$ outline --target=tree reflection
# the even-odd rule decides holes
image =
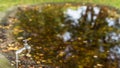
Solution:
[[[116,10],[105,6],[92,5],[88,4],[82,5],[77,4],[75,5],[70,3],[69,5],[67,4],[45,4],[41,6],[36,6],[20,7],[20,8],[15,15],[15,17],[17,21],[12,21],[14,22],[12,27],[11,28],[14,36],[19,43],[22,41],[16,38],[23,36],[24,32],[27,33],[27,37],[33,39],[29,42],[33,45],[31,54],[33,59],[37,62],[41,62],[37,64],[45,64],[50,65],[54,67],[67,68],[115,68],[119,68],[119,62],[120,64],[119,57],[120,49],[119,45],[120,37],[119,32],[120,32],[119,28],[120,22],[120,18],[119,13],[116,12]],[[17,31],[14,30],[18,29],[17,30]]]

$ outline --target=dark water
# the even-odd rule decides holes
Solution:
[[[31,54],[33,59],[37,62],[38,61],[42,63],[40,64],[46,64],[54,67],[67,68],[115,68],[119,68],[120,60],[120,43],[119,45],[120,39],[120,32],[119,28],[120,24],[120,16],[117,9],[111,8],[107,6],[106,6],[90,4],[81,5],[69,4],[46,4],[42,6],[35,6],[21,7],[16,14],[15,19],[16,19],[12,25],[13,34],[18,41],[22,44],[22,42],[20,42],[24,39],[18,39],[16,38],[23,37],[31,38],[33,39],[28,42],[32,45],[32,50]],[[18,31],[13,31],[17,27]],[[18,30],[22,30],[23,31],[20,31]],[[14,33],[17,32],[19,33]]]

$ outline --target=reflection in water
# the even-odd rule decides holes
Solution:
[[[82,6],[78,8],[77,11],[81,13],[83,15],[85,15],[86,14],[87,6]]]
[[[81,17],[81,15],[79,11],[71,10],[73,9],[68,9],[66,13],[66,15],[68,18],[67,17],[66,21],[70,20],[74,21],[72,23],[72,25],[78,25],[78,19],[82,18]]]
[[[100,52],[104,52],[105,51],[103,46],[100,46],[99,49]]]
[[[91,21],[92,20],[91,16],[92,18],[92,13],[91,12],[87,12],[87,21]]]
[[[114,53],[116,55],[113,55],[120,59],[120,46],[118,45],[117,45],[112,48],[110,48],[110,52]]]
[[[117,41],[119,41],[120,39],[120,34],[118,34],[114,32],[110,33],[109,34],[112,40]]]
[[[64,41],[65,42],[71,39],[70,33],[69,32],[65,32],[62,36],[62,37]]]
[[[26,11],[22,12],[18,12],[17,17],[20,23],[20,27],[14,27],[18,29],[20,28],[23,29],[30,34],[27,36],[32,38],[31,44],[34,44],[32,53],[33,57],[36,61],[38,61],[42,62],[41,60],[51,61],[48,64],[60,66],[60,68],[78,68],[77,66],[81,65],[81,68],[110,68],[113,64],[113,66],[117,66],[118,64],[117,58],[118,60],[120,53],[120,49],[119,45],[120,39],[120,32],[119,28],[120,24],[120,18],[118,14],[117,17],[112,14],[113,11],[110,11],[110,9],[106,7],[94,6],[91,5],[71,6],[63,8],[63,6],[61,6],[57,7],[53,5],[48,5],[50,6],[45,5],[47,6],[43,7],[41,12],[37,12],[37,10],[29,10],[32,12]],[[17,37],[18,37],[23,33],[15,33],[17,34],[13,34]],[[40,54],[43,54],[43,56],[38,55]],[[32,34],[37,34],[36,36]],[[39,46],[41,47],[43,48],[39,48]],[[76,64],[76,67],[72,67],[75,66]],[[45,62],[46,64],[48,63],[46,62]],[[115,61],[115,65],[114,63]]]
[[[76,9],[77,10],[70,8],[69,7],[65,13],[66,17],[66,18],[65,22],[69,21],[69,20],[73,22],[71,24],[75,26],[77,25],[81,25],[78,23],[84,23],[82,22],[78,22],[83,19],[84,16],[86,16],[86,18],[87,22],[91,22],[91,25],[94,26],[96,25],[94,24],[98,23],[95,21],[99,19],[97,19],[100,15],[100,11],[101,11],[103,10],[99,7],[93,7],[93,10],[92,7],[83,6],[79,7]],[[110,48],[109,52],[110,50],[108,57],[107,55],[108,59],[114,60],[119,59],[120,59],[120,46],[115,45],[117,46],[112,45],[115,47]],[[110,32],[112,31],[109,32],[111,33],[108,32],[105,37],[107,37],[104,39],[108,42],[116,42],[120,41],[120,34],[115,32],[115,31]],[[106,17],[105,20],[106,24],[107,22],[108,28],[109,28],[113,26],[115,27],[115,24],[118,23],[119,23],[120,26],[120,18],[118,18],[118,22],[116,21],[117,19],[110,17]],[[105,44],[102,42],[105,40],[103,40],[98,44],[100,44],[99,49],[99,50],[101,53],[105,53],[105,49],[104,46],[101,45]],[[70,33],[67,32],[63,35],[64,41],[70,40],[71,36],[70,37]],[[69,53],[69,46],[67,46],[65,50],[66,52],[67,50],[68,56],[70,56],[72,55],[72,53]],[[96,64],[96,66],[101,66],[101,67],[104,65],[100,64]],[[96,55],[93,57],[97,59],[99,56]],[[93,13],[94,10],[94,15]],[[96,68],[98,67],[94,67]],[[87,32],[87,29],[86,30]]]
[[[81,16],[86,14],[86,12],[87,6],[83,6],[81,7],[76,10],[75,10],[68,8],[66,12],[65,11],[65,15],[69,18],[66,19],[66,21],[70,20],[74,21],[72,23],[72,25],[76,26],[74,25],[78,25],[78,21],[81,17]],[[90,17],[90,16],[89,15],[89,17]]]
[[[99,7],[95,7],[93,8],[95,15],[98,15],[100,11],[100,8]]]
[[[118,23],[120,24],[120,17]]]
[[[120,45],[115,45],[114,47],[110,48],[110,52],[108,58],[109,60],[116,61],[116,59],[118,63],[118,67],[116,68],[120,68]]]
[[[106,18],[106,20],[108,24],[108,26],[114,26],[115,24],[115,20],[112,18]]]

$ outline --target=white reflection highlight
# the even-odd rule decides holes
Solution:
[[[68,20],[72,20],[73,22],[72,23],[73,25],[77,25],[78,23],[78,19],[82,18],[81,17],[81,16],[80,12],[76,10],[68,9],[66,13],[66,15],[69,17],[65,20],[67,21]]]
[[[92,13],[89,11],[87,14],[87,21],[91,21]]]
[[[100,46],[99,49],[100,52],[104,52],[104,47],[102,46]]]
[[[108,26],[114,26],[115,24],[115,20],[112,18],[106,18],[106,22],[108,23]]]
[[[93,16],[93,17],[94,22],[97,18],[97,16]]]
[[[62,37],[64,41],[65,42],[71,39],[71,35],[70,32],[65,32],[62,36]]]
[[[118,41],[120,38],[120,34],[115,34],[117,33],[114,32],[110,33],[110,36],[112,40],[114,40]]]
[[[120,19],[119,17],[118,22],[120,25]]]
[[[72,24],[73,25],[75,26],[78,25],[78,21],[82,16],[83,15],[87,14],[86,13],[87,6],[83,6],[81,7],[76,10],[74,10],[70,8],[69,7],[65,13],[66,17],[67,16],[69,17],[65,20],[67,21],[69,20],[73,21]]]
[[[120,46],[117,46],[116,44],[116,46],[110,49],[110,51],[111,51],[116,54],[119,54],[120,56]]]
[[[94,7],[93,9],[95,14],[98,15],[100,11],[100,8],[98,7]]]
[[[86,14],[87,6],[82,6],[78,8],[78,12],[82,13],[82,15],[85,15]]]

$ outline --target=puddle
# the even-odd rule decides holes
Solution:
[[[14,35],[17,41],[22,44],[21,41],[24,39],[17,39],[17,37],[21,37],[26,38],[23,36],[27,36],[27,38],[33,39],[28,42],[32,45],[33,50],[31,54],[35,61],[38,61],[44,63],[44,64],[57,65],[61,68],[72,68],[75,66],[74,68],[78,68],[79,67],[76,67],[80,65],[84,68],[84,67],[88,68],[92,68],[96,66],[101,67],[108,68],[107,66],[111,66],[112,63],[117,63],[110,60],[115,60],[119,57],[115,57],[115,55],[119,56],[120,48],[119,49],[120,36],[119,32],[120,32],[119,28],[120,24],[120,14],[116,12],[116,11],[116,10],[110,8],[106,6],[81,5],[65,4],[61,5],[57,4],[46,4],[38,7],[34,6],[30,6],[23,8],[19,8],[18,12],[15,17],[12,24],[15,25],[11,27],[13,34],[11,35]],[[109,61],[111,61],[112,62],[108,65]],[[112,14],[115,13],[115,11],[117,15]],[[26,35],[22,35],[26,33],[28,34]],[[38,55],[42,53],[42,56]],[[59,66],[62,65],[63,63],[63,66]],[[41,61],[44,60],[44,62]],[[18,30],[16,31],[13,30]],[[41,48],[38,47],[40,46]]]

